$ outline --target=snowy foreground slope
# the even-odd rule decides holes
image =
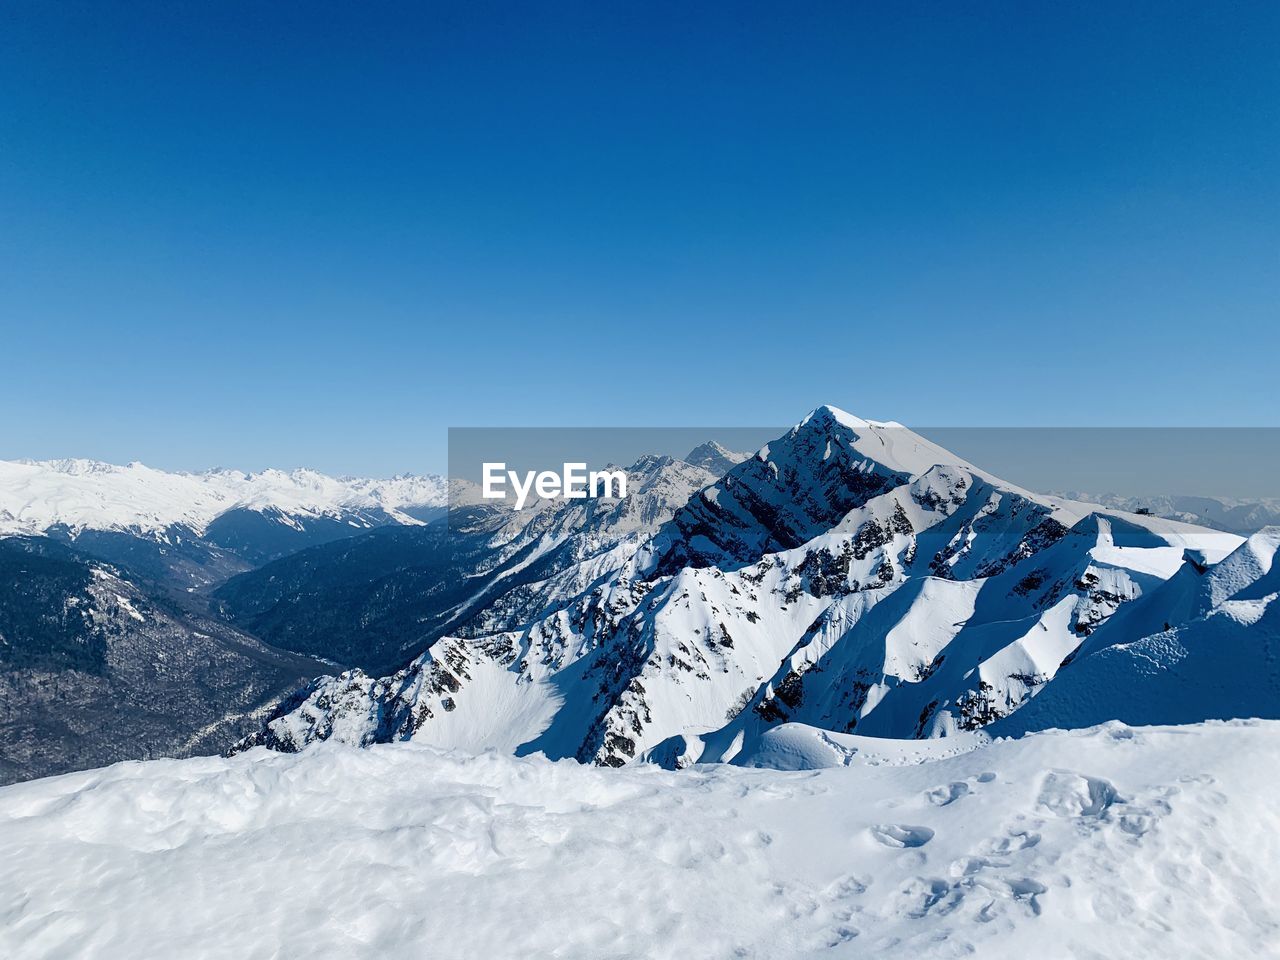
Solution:
[[[1280,782],[1280,721],[1237,721],[1170,728],[1104,727],[986,743],[982,734],[925,742],[880,742],[786,725],[769,734],[799,744],[833,736],[844,745],[841,768],[793,772],[714,764],[673,772],[644,764],[616,770],[491,753],[465,757],[410,742],[362,749],[326,742],[296,755],[259,750],[228,759],[135,762],[0,789],[0,956],[11,958],[129,957],[288,958],[433,957],[831,957],[1264,958],[1280,956]]]

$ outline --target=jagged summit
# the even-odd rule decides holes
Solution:
[[[729,570],[766,552],[794,548],[836,525],[846,514],[877,496],[929,472],[934,466],[949,465],[980,475],[976,467],[899,424],[866,421],[827,405],[814,410],[794,427],[730,469],[720,480],[676,513],[667,529],[659,532],[645,555],[656,572],[672,573],[684,566],[719,566]],[[1004,489],[1025,493],[1006,483]]]
[[[934,465],[956,465],[975,472],[981,472],[976,467],[955,454],[917,434],[898,422],[865,420],[831,405],[824,405],[815,409],[790,431],[788,436],[804,442],[807,449],[813,445],[813,436],[844,445],[854,457],[888,470],[915,475],[922,474]],[[772,454],[778,443],[767,445]]]
[[[830,404],[824,404],[817,407],[804,417],[796,427],[801,428],[811,423],[835,423],[856,430],[864,429],[874,426],[902,426],[896,423],[870,421],[859,417]]]

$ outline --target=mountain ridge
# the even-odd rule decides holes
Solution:
[[[832,736],[956,737],[1013,722],[1047,690],[1067,688],[1105,662],[1125,671],[1125,649],[1191,662],[1169,643],[1126,646],[1174,627],[1193,650],[1206,622],[1232,625],[1242,667],[1251,650],[1264,659],[1273,619],[1264,602],[1236,585],[1262,590],[1269,543],[1108,506],[1033,493],[990,474],[896,423],[864,420],[827,405],[748,456],[708,441],[688,453],[706,467],[668,456],[642,456],[628,468],[632,480],[627,498],[542,501],[522,512],[457,490],[450,509],[420,517],[352,510],[353,498],[385,495],[388,508],[404,512],[411,497],[442,496],[448,485],[397,487],[395,481],[336,481],[310,471],[267,471],[261,498],[244,494],[197,531],[183,526],[105,530],[49,527],[44,532],[89,563],[112,564],[146,603],[174,603],[184,612],[167,643],[199,643],[199,618],[209,616],[270,649],[334,670],[254,706],[266,714],[232,749],[263,745],[289,751],[326,738],[360,744],[409,739],[469,750],[496,749],[615,766],[639,761],[676,767],[752,756],[779,725],[819,729]],[[67,474],[155,481],[163,494],[170,479],[147,469],[72,461]],[[1280,683],[1263,671],[1241,709],[1280,713]],[[298,489],[314,491],[305,514],[288,513],[268,495],[282,483],[298,503]],[[236,471],[209,471],[223,483],[248,481]],[[1022,719],[1050,715],[1056,695]]]
[[[780,722],[898,737],[953,735],[1011,715],[1053,682],[1060,666],[1117,613],[1193,561],[1212,567],[1239,546],[1241,538],[1191,525],[1032,493],[982,471],[897,424],[868,421],[822,406],[789,431],[680,503],[668,503],[670,517],[600,551],[575,554],[561,571],[527,584],[540,598],[535,606],[484,605],[478,616],[458,621],[402,670],[377,679],[357,671],[317,680],[236,749],[262,744],[289,751],[328,737],[361,744],[409,738],[467,750],[491,747],[616,766],[640,759],[678,767],[700,760],[730,760]],[[553,508],[539,522],[554,529],[564,516]]]
[[[408,510],[426,507],[443,507],[447,502],[447,489],[442,477],[403,475],[384,480],[352,477],[336,478],[305,468],[288,471],[272,469],[251,473],[221,468],[197,473],[160,471],[135,461],[124,466],[86,459],[0,461],[0,534],[39,534],[58,525],[76,533],[86,529],[121,531],[163,536],[172,528],[184,528],[199,537],[215,519],[231,510],[277,510],[284,516],[318,517],[381,511],[401,524],[421,523]]]

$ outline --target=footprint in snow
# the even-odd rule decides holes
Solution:
[[[1038,806],[1060,817],[1101,817],[1113,803],[1120,799],[1115,787],[1105,779],[1085,776],[1068,770],[1056,770],[1048,773],[1042,782],[1037,802]]]
[[[1006,836],[988,839],[985,846],[987,852],[993,855],[1002,855],[1014,853],[1032,848],[1040,842],[1041,836],[1038,832],[1027,830],[1011,830]]]
[[[920,847],[926,844],[934,837],[934,831],[928,827],[896,824],[883,824],[870,827],[869,831],[878,842],[886,846],[894,848],[911,848]]]
[[[956,801],[967,795],[970,791],[969,785],[961,780],[928,790],[925,795],[927,800],[932,804],[938,806],[945,806]]]
[[[895,897],[895,913],[914,919],[920,919],[933,912],[946,915],[956,909],[964,899],[963,889],[940,878],[916,877],[908,881],[898,892]]]

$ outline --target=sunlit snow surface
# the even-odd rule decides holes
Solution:
[[[295,756],[258,750],[233,758],[131,763],[0,789],[0,957],[302,957],[882,957],[1263,958],[1280,956],[1280,722],[1234,722],[1173,728],[1105,727],[984,744],[978,738],[939,758],[934,744],[908,743],[860,752],[853,737],[843,740],[842,768],[790,771],[711,765],[673,773],[644,765],[615,770],[498,755],[464,756],[410,743],[359,749],[323,743]],[[789,752],[819,732],[791,725]]]

